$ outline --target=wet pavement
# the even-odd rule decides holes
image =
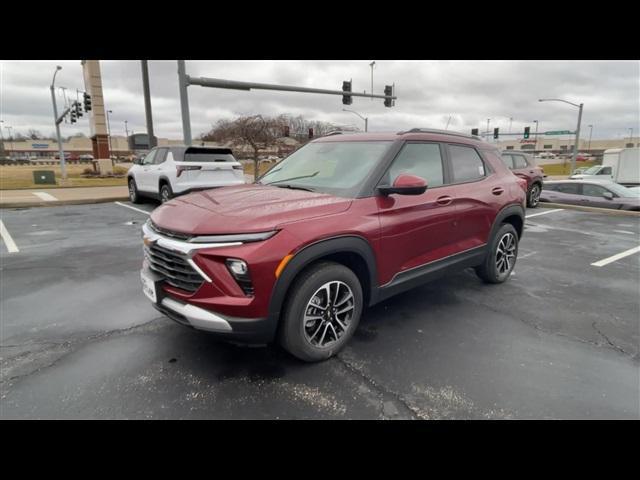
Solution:
[[[640,245],[640,223],[637,219],[566,210],[543,213],[545,209],[530,210],[514,276],[504,285],[485,285],[468,269],[398,296],[367,310],[352,341],[337,357],[319,364],[304,364],[276,347],[243,347],[219,342],[214,336],[177,325],[154,310],[140,290],[141,239],[139,229],[148,216],[125,202],[2,211],[2,220],[20,251],[11,254],[1,241],[0,418],[345,419],[419,419],[640,418],[640,254],[633,254],[599,268],[590,264]],[[148,212],[156,205],[149,203],[134,207]]]

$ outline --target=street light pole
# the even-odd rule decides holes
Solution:
[[[109,139],[109,147],[110,155],[113,155],[112,146],[111,136],[110,129],[110,121],[109,114],[113,112],[111,110],[107,110],[106,113],[107,122]]]
[[[509,133],[511,133],[512,125],[513,118],[511,116],[510,118]]]
[[[536,124],[536,127],[534,135],[535,144],[534,145],[534,152],[537,151],[537,141],[538,127],[539,123],[538,120],[536,120],[532,121]]]
[[[58,71],[62,69],[62,67],[58,65],[55,70],[54,74],[50,88],[51,92],[53,106],[54,120],[58,145],[60,160],[61,173],[63,182],[67,180],[66,170],[66,166],[65,162],[64,153],[60,131],[59,123],[56,100],[55,95],[55,78]]]
[[[572,154],[571,167],[571,172],[575,171],[576,160],[579,142],[580,134],[580,130],[583,108],[583,103],[578,105],[568,101],[560,99],[539,99],[538,102],[551,101],[557,101],[569,104],[579,109],[578,118],[575,136],[575,142]]]
[[[9,126],[6,127],[6,129],[9,130],[9,138],[11,145],[11,151],[15,154],[14,150],[13,137],[12,131],[13,127]]]
[[[487,119],[487,139],[489,138],[490,126],[490,119]]]
[[[593,125],[588,125],[588,126],[590,129],[590,133],[589,137],[588,148],[589,154],[591,154],[591,150],[590,148],[592,135]]]
[[[631,128],[633,127],[629,128],[630,132],[629,142],[632,143],[633,141],[632,137],[633,133],[633,128]]]
[[[0,155],[1,153],[4,158],[5,151],[4,146],[4,139],[2,131],[3,127],[4,126],[0,125]],[[4,120],[0,120],[0,124],[4,124]]]
[[[343,111],[353,113],[360,117],[365,123],[365,132],[369,131],[368,130],[368,118],[364,117],[357,112],[343,108]]]
[[[373,61],[373,62],[369,64],[371,68],[371,94],[373,94],[373,70],[375,65],[375,61]],[[371,101],[373,101],[373,98],[371,98]]]

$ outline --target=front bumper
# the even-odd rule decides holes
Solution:
[[[179,324],[218,335],[223,338],[250,343],[270,343],[274,338],[274,330],[267,318],[246,318],[232,317],[208,311],[199,307],[178,301],[166,296],[158,303],[152,303],[156,309]]]

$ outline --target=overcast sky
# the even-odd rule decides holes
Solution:
[[[369,131],[399,130],[414,127],[445,128],[450,115],[449,129],[469,132],[471,128],[486,129],[487,118],[491,119],[491,129],[499,126],[502,133],[509,130],[509,118],[513,117],[512,132],[521,131],[527,124],[535,130],[534,120],[539,120],[540,131],[576,129],[577,109],[559,102],[538,103],[537,98],[562,98],[575,103],[584,103],[583,132],[588,135],[587,125],[593,124],[593,138],[624,138],[632,127],[635,137],[640,130],[640,61],[376,61],[374,71],[374,93],[382,94],[385,84],[395,83],[398,99],[395,107],[385,108],[381,99],[354,98],[352,106],[344,106],[339,96],[267,91],[241,91],[205,88],[197,86],[189,87],[192,132],[195,137],[206,131],[219,119],[244,114],[277,115],[283,113],[363,128],[363,121],[351,113],[343,112],[342,108],[352,109],[369,118]],[[15,132],[26,133],[31,127],[48,136],[54,131],[49,86],[57,63],[63,66],[56,78],[56,85],[67,87],[67,95],[84,87],[80,60],[72,61],[0,61],[0,119]],[[371,60],[351,61],[186,61],[188,75],[341,90],[343,80],[353,79],[353,91],[371,91]],[[129,130],[141,133],[146,131],[140,61],[101,61],[105,105],[110,111],[112,135],[124,135],[124,120],[128,121]],[[154,130],[157,136],[179,139],[182,135],[176,61],[149,61]],[[62,124],[62,136],[82,132],[89,135],[87,120],[84,116],[77,124]]]

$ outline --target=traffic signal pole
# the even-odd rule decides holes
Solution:
[[[186,74],[185,60],[178,60],[178,69],[180,98],[182,113],[183,133],[185,144],[191,145],[191,132],[188,100],[187,87],[191,85],[196,85],[204,87],[229,89],[249,91],[254,89],[259,90],[267,90],[335,95],[339,95],[345,97],[360,97],[384,99],[387,107],[392,106],[397,98],[394,87],[389,86],[385,87],[385,95],[378,95],[340,90],[334,90],[282,85],[245,82],[221,79],[202,77],[195,78]]]

